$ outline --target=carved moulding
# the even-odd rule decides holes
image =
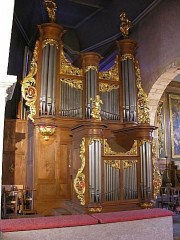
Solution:
[[[74,180],[74,189],[77,195],[77,197],[80,201],[81,206],[82,205],[85,205],[85,174],[83,173],[85,166],[85,138],[82,138],[82,141],[80,145],[80,152],[81,166],[78,170],[78,171]]]
[[[117,55],[114,65],[108,70],[103,72],[99,72],[99,80],[108,80],[119,81],[119,72],[118,61],[118,57]]]
[[[33,122],[34,122],[34,118],[33,118],[36,114],[36,110],[35,103],[37,99],[36,81],[34,77],[36,75],[37,71],[38,50],[39,45],[39,41],[36,41],[35,48],[33,54],[32,60],[31,62],[29,74],[23,79],[21,89],[22,95],[26,102],[25,104],[29,107],[30,114],[29,112],[28,117]]]
[[[66,58],[63,52],[63,50],[61,50],[60,66],[60,74],[72,75],[77,76],[83,76],[83,70],[79,68],[73,66],[70,61]]]
[[[73,79],[67,78],[60,78],[60,81],[67,84],[72,88],[78,89],[79,90],[83,90],[83,85],[82,80]]]
[[[104,155],[107,156],[125,156],[129,155],[128,156],[130,155],[137,156],[137,141],[135,140],[133,145],[131,149],[129,151],[125,152],[117,152],[113,151],[107,142],[107,139],[104,139]]]
[[[150,117],[148,103],[148,99],[147,95],[144,91],[141,85],[141,79],[139,66],[138,61],[135,61],[135,65],[136,79],[136,85],[138,90],[137,97],[137,104],[138,122],[140,124],[150,124]]]
[[[106,83],[102,82],[104,83],[100,82],[99,85],[99,92],[109,92],[115,89],[118,89],[119,87],[119,85],[115,84]]]

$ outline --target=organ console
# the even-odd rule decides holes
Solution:
[[[55,23],[55,17],[50,15],[52,19],[51,23],[46,23],[39,26],[39,38],[36,43],[29,74],[24,79],[22,85],[23,96],[29,109],[29,117],[34,123],[34,182],[36,190],[36,197],[35,202],[37,210],[42,211],[47,208],[47,203],[51,208],[59,206],[63,200],[68,199],[81,207],[84,212],[94,212],[130,209],[138,208],[143,201],[150,202],[154,197],[154,177],[154,171],[152,159],[152,133],[155,127],[150,125],[148,103],[147,96],[141,85],[140,69],[135,54],[137,45],[135,41],[129,38],[128,34],[130,26],[130,22],[125,15],[121,16],[122,21],[121,30],[125,38],[117,42],[118,53],[112,67],[105,71],[99,71],[99,64],[102,58],[98,53],[90,52],[80,54],[81,66],[75,67],[64,51],[61,39],[64,31],[62,26]],[[56,130],[51,135],[45,143],[38,133],[37,127],[42,126],[56,126]],[[51,14],[56,13],[51,10]]]

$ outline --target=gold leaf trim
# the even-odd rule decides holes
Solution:
[[[118,89],[119,87],[119,85],[114,84],[104,83],[100,82],[102,83],[99,83],[99,91],[102,92],[109,92],[115,89]]]
[[[30,113],[28,114],[28,118],[34,122],[34,118],[33,118],[36,114],[36,110],[35,103],[37,99],[36,81],[34,77],[36,75],[37,71],[37,67],[38,51],[39,43],[40,42],[36,41],[35,48],[33,52],[33,55],[30,67],[30,70],[27,76],[23,79],[21,89],[22,95],[26,102],[24,103],[29,107]]]
[[[137,140],[135,140],[133,145],[131,149],[129,151],[125,152],[117,152],[113,151],[107,142],[107,139],[104,139],[104,155],[107,156],[120,156],[133,155],[137,156]]]
[[[112,166],[111,167],[118,169],[119,169],[121,168],[120,164],[120,160],[106,160],[103,162],[107,164]]]
[[[97,72],[98,72],[98,70],[97,66],[90,65],[85,68],[85,72],[88,72],[89,70],[93,70]]]
[[[59,49],[59,46],[57,41],[53,39],[45,39],[42,43],[42,48],[46,47],[48,44],[52,46],[56,46],[57,49]]]
[[[99,79],[102,80],[108,80],[119,81],[119,73],[118,60],[118,56],[117,56],[114,64],[108,71],[100,72],[99,73]]]
[[[125,54],[121,56],[121,61],[126,61],[128,59],[132,60],[134,63],[135,59],[134,56],[131,54]]]
[[[146,124],[144,123],[150,124],[150,117],[148,103],[148,99],[147,95],[144,91],[141,85],[141,79],[139,66],[138,61],[135,62],[136,80],[136,85],[138,90],[137,97],[137,104],[138,122],[140,124]]]
[[[67,84],[72,88],[77,88],[75,89],[83,90],[83,85],[82,80],[73,79],[67,78],[61,78],[60,81]]]
[[[64,74],[78,76],[83,76],[83,72],[82,69],[78,68],[73,66],[70,61],[66,58],[63,52],[64,51],[61,51],[61,55],[60,66],[61,66],[60,70],[60,74]]]
[[[81,166],[78,170],[78,171],[74,180],[74,189],[77,195],[77,197],[80,201],[81,206],[82,205],[85,205],[85,174],[83,173],[85,166],[85,138],[82,138],[82,143],[80,145],[80,152]]]
[[[154,141],[153,140],[152,147],[152,155],[153,171],[153,180],[154,192],[153,194],[155,199],[156,199],[158,194],[160,190],[160,188],[162,184],[162,178],[158,167],[155,162],[156,162],[157,158],[156,153],[156,146]]]
[[[131,167],[137,163],[139,161],[135,160],[123,160],[123,168],[126,169]]]

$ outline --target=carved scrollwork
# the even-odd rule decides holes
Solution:
[[[36,75],[37,71],[37,65],[38,51],[39,43],[37,40],[34,51],[32,59],[29,73],[23,80],[21,88],[23,98],[25,99],[26,103],[25,103],[29,108],[30,113],[28,114],[28,118],[32,120],[34,123],[34,118],[33,118],[36,114],[36,110],[35,103],[37,99],[36,81],[34,77]]]
[[[80,201],[81,206],[82,205],[85,205],[85,175],[83,172],[85,167],[85,137],[84,139],[83,137],[82,142],[80,146],[80,152],[81,166],[78,170],[78,171],[74,180],[74,189],[77,195],[77,197]]]
[[[107,83],[101,83],[103,82],[99,83],[99,91],[102,92],[109,92],[115,89],[118,89],[119,87],[119,85]]]
[[[78,76],[83,76],[83,72],[82,69],[76,67],[72,65],[70,61],[66,58],[62,50],[61,53],[61,58],[60,63],[61,61],[60,66],[61,66],[60,71],[61,74],[71,75]]]
[[[157,158],[156,153],[156,146],[154,141],[153,140],[152,147],[152,154],[153,170],[153,180],[154,192],[153,194],[155,199],[156,199],[158,194],[160,190],[160,188],[162,184],[162,178],[158,167],[155,163]]]
[[[61,78],[60,81],[67,84],[72,88],[75,88],[81,90],[83,89],[83,85],[82,80],[73,79],[67,78]]]
[[[137,105],[138,119],[138,123],[141,124],[150,124],[150,117],[148,103],[148,99],[147,95],[144,91],[141,85],[141,80],[140,71],[138,63],[138,61],[135,61],[136,80],[136,85],[138,90],[137,97]]]
[[[131,149],[129,151],[125,152],[117,152],[113,151],[107,142],[107,139],[104,139],[104,155],[107,156],[122,156],[131,155],[135,155],[136,157],[137,153],[137,141],[135,140],[133,145]]]
[[[48,44],[52,46],[56,46],[57,50],[59,48],[58,43],[56,40],[52,39],[45,39],[42,43],[42,48],[46,47]]]
[[[119,70],[118,63],[118,57],[117,57],[113,66],[108,70],[103,72],[99,72],[99,79],[102,80],[108,80],[119,81],[119,72],[118,68]]]

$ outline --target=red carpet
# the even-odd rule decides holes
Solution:
[[[150,209],[136,210],[116,212],[103,213],[99,213],[90,215],[86,214],[80,215],[68,215],[49,217],[26,218],[8,219],[0,220],[0,231],[3,232],[24,231],[29,230],[48,229],[55,228],[70,227],[81,226],[92,225],[100,223],[111,223],[138,220],[156,218],[161,217],[165,217],[174,215],[174,213],[163,209],[156,208],[154,209]]]
[[[18,231],[33,230],[43,229],[60,228],[65,227],[80,226],[97,224],[98,220],[88,215],[65,215],[63,216],[46,217],[28,218],[8,219],[0,220],[0,228],[1,232],[9,232]]]

